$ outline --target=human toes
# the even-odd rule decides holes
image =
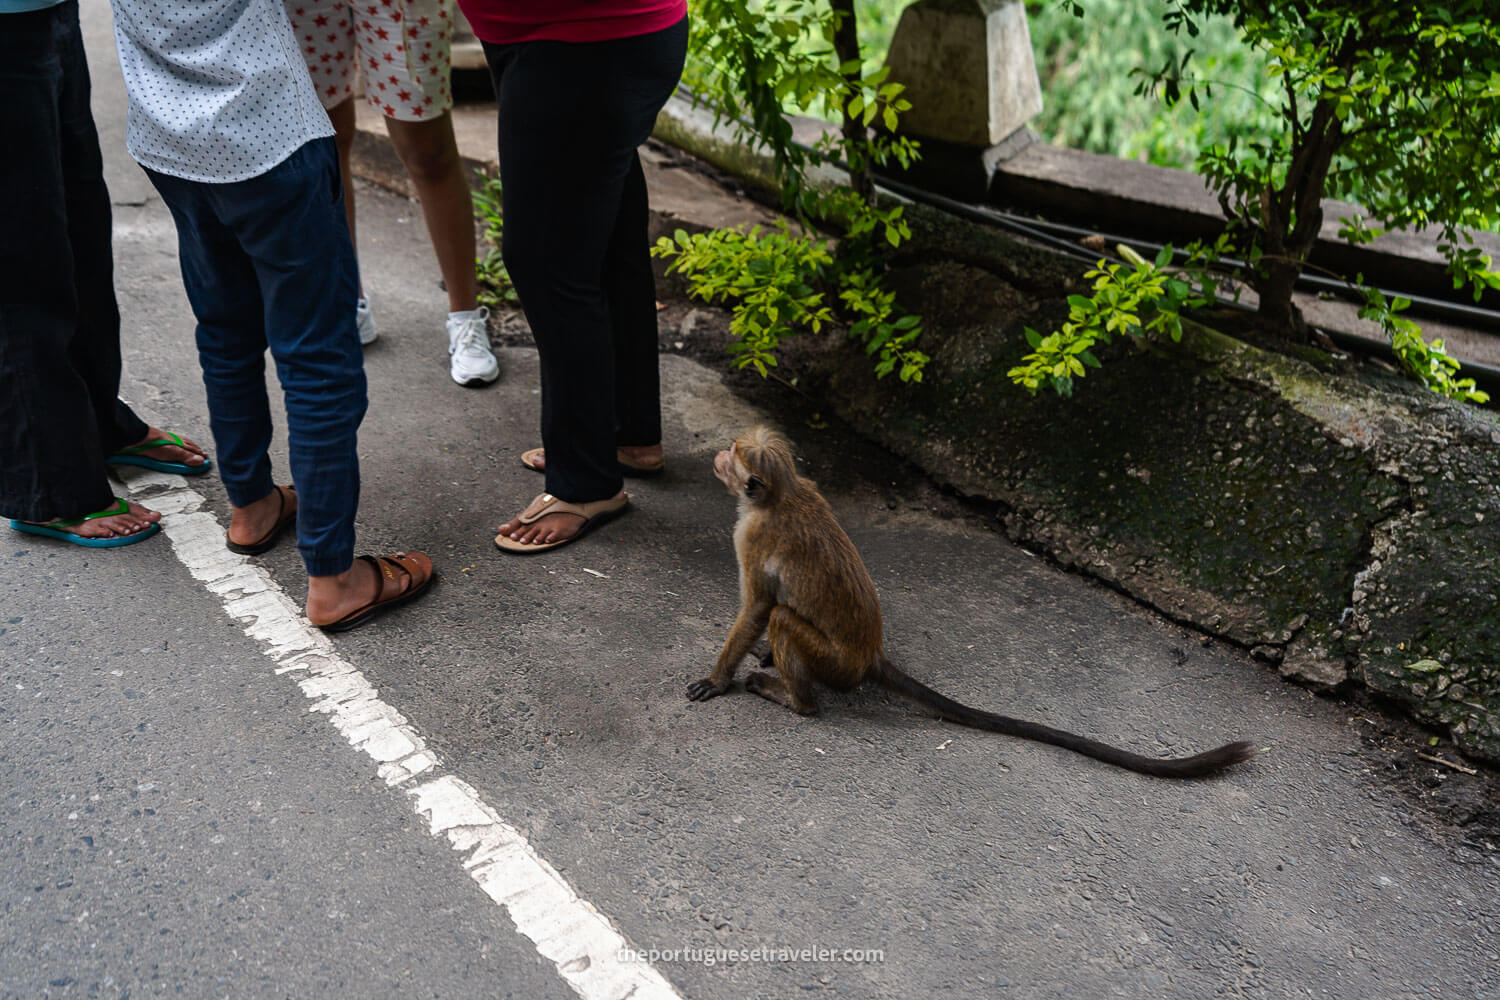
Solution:
[[[73,530],[82,537],[110,538],[137,533],[143,526],[127,515],[117,515],[112,517],[94,520],[85,522]]]
[[[191,466],[198,466],[206,462],[207,452],[193,440],[182,435],[176,435],[181,444],[164,444],[145,453],[168,461],[176,461]],[[146,438],[142,441],[170,439],[174,436],[156,427],[150,427]]]
[[[558,514],[544,519],[540,524],[543,528],[546,536],[542,541],[549,543],[564,539],[572,536],[581,528],[582,520],[575,516],[568,514]]]
[[[182,443],[179,450],[201,457],[206,457],[207,451],[195,441],[185,435],[176,435]],[[158,428],[150,428],[150,438],[168,438],[172,435]],[[174,444],[172,447],[177,448]]]

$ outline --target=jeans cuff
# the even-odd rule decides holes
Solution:
[[[351,568],[354,560],[353,551],[348,551],[335,554],[302,554],[307,574],[313,577],[330,576],[345,572]]]
[[[236,484],[225,481],[225,489],[231,504],[236,507],[245,507],[269,496],[275,491],[276,487],[272,476],[267,472],[263,478],[258,476],[248,484]]]

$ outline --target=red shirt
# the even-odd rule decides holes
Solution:
[[[640,35],[667,29],[686,16],[686,0],[457,0],[478,39],[493,43],[508,43],[541,40],[555,40],[571,42],[596,42]]]

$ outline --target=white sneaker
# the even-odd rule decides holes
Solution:
[[[356,315],[359,338],[362,345],[368,345],[374,342],[379,336],[375,326],[368,299],[360,297],[357,301]]]
[[[447,322],[450,356],[450,373],[453,381],[462,386],[476,386],[492,383],[500,376],[499,364],[490,347],[487,323],[489,311],[486,306],[472,311],[450,314]]]

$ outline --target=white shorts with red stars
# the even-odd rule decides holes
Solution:
[[[407,122],[439,117],[452,106],[450,49],[453,30],[453,0],[286,0],[286,5],[314,85],[325,108],[333,108],[354,94],[355,72],[363,73],[366,99],[390,118]]]

